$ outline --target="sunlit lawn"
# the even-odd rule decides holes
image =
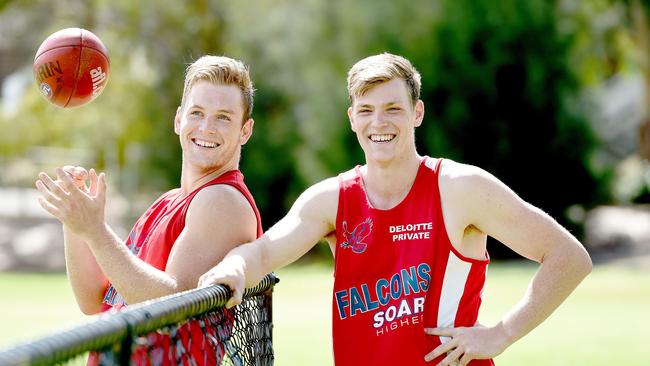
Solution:
[[[495,361],[499,365],[648,365],[650,355],[650,269],[642,271],[610,266],[599,266],[566,303],[548,320],[526,337],[515,344]],[[295,265],[277,272],[282,279],[274,294],[274,340],[277,365],[332,365],[330,324],[332,275],[329,265]],[[87,321],[76,307],[64,275],[9,274],[0,272],[0,323],[3,330],[0,334],[0,347]],[[492,324],[521,297],[535,269],[530,265],[496,263],[490,266],[481,320],[484,325]]]

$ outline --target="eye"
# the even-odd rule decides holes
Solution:
[[[231,120],[230,116],[229,116],[225,114],[219,114],[218,116],[217,114],[217,119],[222,120],[229,121]]]
[[[362,108],[357,111],[358,114],[367,114],[371,112],[371,110],[366,108]]]
[[[202,117],[203,115],[202,111],[198,110],[191,110],[189,113],[190,116],[197,117]]]
[[[401,110],[401,108],[399,107],[392,106],[394,107],[389,107],[388,110],[390,112],[397,112]]]

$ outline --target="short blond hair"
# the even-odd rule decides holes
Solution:
[[[205,80],[216,84],[233,85],[237,86],[241,90],[243,98],[244,116],[243,114],[244,121],[248,120],[251,116],[253,108],[253,98],[255,90],[250,77],[248,66],[238,60],[223,56],[217,56],[208,55],[203,56],[187,67],[181,104],[183,107],[187,95],[193,86],[199,81]]]
[[[370,56],[359,61],[349,70],[347,80],[347,85],[350,101],[353,102],[353,98],[362,96],[369,90],[377,85],[391,80],[397,78],[404,80],[407,86],[407,90],[413,106],[420,99],[421,77],[419,73],[409,61],[403,57],[388,53],[383,53],[378,55]]]

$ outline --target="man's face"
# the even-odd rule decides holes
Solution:
[[[253,121],[249,119],[242,124],[244,111],[243,106],[243,97],[239,88],[234,85],[216,84],[202,80],[193,85],[186,97],[185,104],[178,109],[175,120],[175,132],[179,136],[185,162],[203,172],[217,170],[227,165],[234,163],[233,169],[238,166],[241,145],[245,144],[252,132]]]
[[[410,98],[408,94],[406,84],[402,79],[396,78],[373,87],[363,95],[353,99],[352,105],[348,110],[348,115],[350,119],[352,129],[356,134],[359,142],[366,156],[367,161],[372,160],[382,163],[386,163],[395,159],[400,160],[410,153],[415,153],[414,129],[421,124],[424,112],[424,105],[419,99],[415,106],[411,105]]]

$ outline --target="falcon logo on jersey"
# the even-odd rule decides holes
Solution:
[[[372,230],[373,223],[371,219],[367,217],[367,219],[355,227],[355,229],[350,232],[348,229],[347,222],[344,220],[342,224],[343,228],[343,234],[345,241],[341,245],[342,248],[350,248],[354,253],[359,254],[364,252],[367,247],[367,243],[363,242],[364,239],[369,236]]]
[[[103,303],[108,305],[112,307],[119,306],[123,306],[127,305],[125,301],[119,294],[112,284],[109,284],[104,296]]]

